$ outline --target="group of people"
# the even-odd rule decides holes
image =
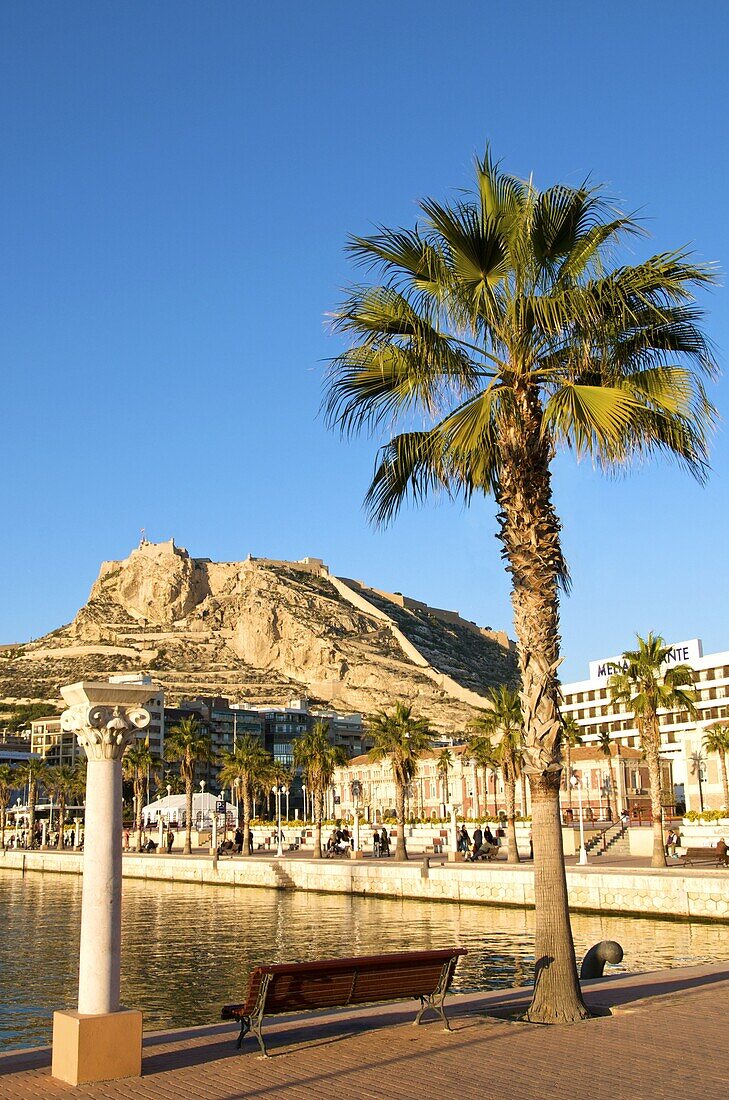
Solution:
[[[352,846],[352,838],[347,828],[336,827],[332,831],[327,841],[325,855],[328,859],[336,856],[345,854]]]
[[[373,856],[376,858],[390,856],[390,837],[388,833],[387,828],[383,826],[379,832],[376,828],[373,835]]]
[[[168,854],[172,852],[175,839],[175,832],[171,825],[168,825],[165,830],[165,843]],[[156,851],[158,847],[158,843],[150,835],[143,843],[141,849],[143,852],[152,853]],[[123,851],[131,851],[132,835],[129,829],[125,829],[123,835]]]
[[[499,834],[503,831],[498,828],[495,836],[487,824],[484,832],[478,824],[474,830],[472,840],[464,823],[461,827],[458,838],[458,851],[464,854],[466,861],[490,860],[498,853],[500,839]]]
[[[235,832],[233,840],[223,839],[218,846],[218,855],[226,854],[242,854],[244,839],[244,834],[242,829],[238,827]],[[254,843],[253,832],[249,828],[248,843],[248,855],[252,854],[254,849]]]

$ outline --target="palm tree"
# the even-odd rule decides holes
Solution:
[[[478,717],[469,724],[468,732],[469,738],[466,748],[466,756],[483,770],[486,805],[483,812],[488,813],[488,771],[491,770],[495,776],[499,769],[497,754],[490,737],[473,733],[472,730],[479,730]],[[496,816],[497,809],[496,804],[496,790],[494,785],[494,816]]]
[[[604,731],[598,735],[598,748],[607,759],[609,779],[609,784],[607,792],[607,800],[608,818],[612,821],[612,812],[610,794],[610,787],[615,795],[615,815],[617,818],[618,812],[617,798],[618,798],[616,781],[612,766],[612,744],[609,732]]]
[[[222,757],[222,766],[219,776],[220,783],[224,786],[229,785],[237,787],[242,801],[243,813],[243,852],[247,854],[249,850],[251,814],[254,792],[269,785],[273,759],[257,738],[249,733],[239,738],[233,752],[223,752]]]
[[[47,788],[57,802],[59,823],[57,849],[63,849],[63,838],[66,810],[69,800],[78,790],[79,777],[77,767],[66,764],[54,767],[48,770],[46,784]]]
[[[418,758],[430,745],[430,732],[427,720],[413,717],[412,706],[399,702],[391,713],[380,711],[374,715],[369,725],[369,733],[374,742],[369,754],[370,760],[374,762],[389,760],[391,767],[396,790],[397,837],[395,855],[396,860],[408,860],[405,839],[405,794],[417,771]]]
[[[438,753],[437,760],[437,772],[441,780],[443,795],[443,800],[446,805],[450,802],[448,775],[453,766],[453,759],[452,754],[449,748],[445,747]]]
[[[15,778],[15,773],[13,767],[8,764],[0,764],[0,846],[4,851],[5,847],[5,840],[7,809],[9,802],[11,792],[17,785]]]
[[[347,435],[369,430],[387,433],[366,501],[375,522],[388,522],[409,497],[419,502],[438,489],[452,496],[494,493],[503,552],[510,573],[533,817],[537,965],[533,999],[527,1014],[532,1022],[570,1022],[588,1015],[580,994],[568,908],[559,811],[561,721],[559,714],[559,588],[569,581],[552,494],[552,460],[561,447],[609,469],[621,469],[655,451],[675,458],[700,478],[706,474],[707,435],[715,417],[701,378],[716,373],[714,357],[701,329],[692,291],[716,280],[713,271],[680,252],[658,254],[636,265],[610,266],[621,237],[640,231],[635,220],[614,212],[596,189],[558,184],[545,190],[502,172],[487,153],[475,166],[475,191],[445,205],[428,198],[420,204],[423,220],[412,229],[381,229],[374,235],[349,241],[354,259],[373,271],[373,285],[356,285],[334,316],[334,326],[351,344],[332,363],[324,402],[329,423]]]
[[[565,783],[569,809],[572,810],[572,786],[570,781],[572,777],[572,749],[582,744],[582,729],[574,716],[569,715],[562,718],[561,745],[564,750],[564,757],[566,762]]]
[[[212,745],[210,735],[200,727],[198,720],[194,717],[182,718],[179,723],[171,729],[165,740],[165,756],[170,760],[179,761],[181,777],[185,784],[186,804],[186,830],[183,854],[191,854],[191,839],[193,804],[193,787],[196,763],[210,761],[212,757]]]
[[[621,671],[611,676],[608,685],[613,703],[620,704],[633,711],[649,773],[653,827],[653,845],[652,866],[665,867],[666,863],[663,839],[660,756],[660,731],[658,713],[660,709],[686,711],[692,717],[696,716],[693,686],[693,671],[688,665],[679,664],[666,668],[666,662],[672,652],[662,637],[651,632],[646,639],[637,635],[638,649],[623,653]]]
[[[293,758],[295,767],[301,770],[314,807],[315,833],[314,858],[322,859],[321,837],[325,795],[336,769],[347,765],[347,757],[343,747],[332,745],[329,739],[329,723],[317,720],[311,727],[294,742]]]
[[[144,741],[136,740],[129,745],[124,754],[122,761],[122,767],[125,778],[132,780],[133,785],[136,814],[135,826],[136,830],[136,852],[142,852],[142,826],[145,785],[150,771],[157,767],[160,762],[150,751],[148,737]]]
[[[703,740],[704,749],[709,753],[716,753],[719,758],[723,789],[724,809],[729,810],[729,788],[726,756],[729,751],[729,727],[725,724],[717,724],[706,728]]]
[[[44,786],[47,780],[48,770],[47,765],[39,760],[30,759],[16,766],[15,775],[19,786],[27,786],[28,832],[27,846],[32,848],[35,844],[35,833],[36,807],[39,787]]]
[[[521,772],[523,724],[519,693],[505,685],[489,690],[488,695],[492,708],[483,712],[473,723],[474,727],[480,729],[492,743],[503,776],[506,796],[507,832],[507,861],[513,863],[520,863],[515,828],[515,800],[516,782]]]

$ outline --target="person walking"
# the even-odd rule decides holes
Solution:
[[[470,837],[464,822],[461,827],[457,845],[458,851],[467,854],[470,846]]]
[[[171,853],[175,839],[175,835],[171,825],[168,825],[166,842],[167,846],[167,850],[168,854]]]
[[[243,844],[243,833],[239,826],[236,830],[234,840],[236,853],[241,855]]]
[[[483,841],[483,833],[479,824],[477,825],[473,835],[473,842],[471,859],[474,860],[477,856],[481,848]]]
[[[380,855],[380,844],[381,844],[379,831],[376,828],[373,835],[373,857],[377,859]]]

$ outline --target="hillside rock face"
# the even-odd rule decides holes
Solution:
[[[194,558],[171,541],[157,544],[144,542],[122,562],[104,562],[86,603],[71,624],[22,647],[10,659],[0,660],[0,699],[55,701],[60,684],[86,677],[126,671],[146,671],[163,684],[170,702],[197,694],[225,694],[233,701],[280,704],[301,693],[338,708],[370,713],[405,698],[437,728],[447,731],[463,728],[489,686],[515,679],[516,663],[513,648],[505,636],[482,630],[458,616],[368,588],[362,583],[330,577],[326,566],[315,558],[296,563],[256,559],[227,564]]]

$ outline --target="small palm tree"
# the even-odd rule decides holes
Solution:
[[[238,739],[234,752],[226,752],[222,754],[222,766],[219,777],[222,786],[230,785],[237,788],[242,806],[243,841],[243,852],[247,854],[249,849],[251,816],[254,793],[264,787],[268,787],[274,760],[255,736],[247,734]]]
[[[9,803],[11,792],[17,785],[14,768],[10,765],[4,763],[0,765],[0,846],[4,851],[5,847],[5,839],[7,812],[7,808]]]
[[[723,806],[725,810],[729,810],[729,787],[727,771],[727,753],[729,753],[729,727],[725,724],[717,724],[707,728],[703,740],[704,749],[709,753],[716,753],[719,758],[723,790]]]
[[[449,781],[449,773],[453,766],[453,757],[449,748],[445,747],[438,753],[437,760],[437,772],[441,780],[443,792],[443,801],[446,805],[450,802]]]
[[[16,766],[15,775],[19,786],[27,786],[28,826],[28,847],[35,846],[35,832],[36,810],[39,788],[45,785],[48,772],[47,765],[42,761],[30,759]]]
[[[640,737],[641,745],[649,770],[653,824],[653,844],[652,867],[666,867],[663,838],[661,786],[659,709],[686,711],[692,717],[697,716],[694,704],[693,670],[685,663],[665,668],[671,650],[662,637],[651,632],[645,640],[637,635],[638,649],[624,652],[622,659],[623,669],[611,677],[608,685],[613,703],[622,704],[633,712]]]
[[[572,714],[562,718],[561,744],[566,764],[565,783],[569,809],[572,810],[572,786],[570,781],[572,777],[572,749],[582,744],[583,740],[581,727]]]
[[[612,765],[612,744],[609,732],[603,731],[598,736],[598,746],[601,752],[607,758],[609,781],[607,793],[607,802],[608,818],[612,821],[612,811],[610,794],[610,790],[614,791],[615,799],[615,814],[617,818],[618,808],[617,802],[618,796],[618,791],[615,776]]]
[[[694,301],[694,291],[716,280],[716,273],[681,252],[663,252],[635,264],[615,263],[618,243],[642,230],[635,220],[618,213],[597,189],[556,184],[541,192],[532,182],[504,173],[488,152],[475,165],[475,187],[448,203],[424,199],[418,224],[350,239],[350,253],[371,276],[355,284],[333,319],[349,345],[332,362],[325,405],[329,423],[345,434],[382,433],[382,446],[367,499],[374,522],[387,523],[408,498],[419,502],[439,492],[466,498],[493,493],[498,507],[499,536],[510,575],[525,728],[525,751],[532,794],[534,843],[536,980],[528,1017],[533,1023],[573,1022],[588,1015],[579,987],[569,913],[560,824],[559,597],[569,580],[552,493],[552,465],[558,450],[567,450],[608,470],[622,470],[654,453],[675,459],[700,479],[706,475],[709,435],[716,415],[703,383],[718,370]]]
[[[293,754],[294,766],[302,771],[304,780],[313,800],[315,825],[314,858],[322,859],[321,837],[325,795],[336,769],[347,765],[347,757],[343,747],[332,745],[329,739],[329,723],[318,721],[295,741]]]
[[[488,696],[492,705],[491,709],[483,712],[473,723],[475,727],[480,729],[492,743],[503,775],[506,795],[507,830],[507,861],[513,863],[520,863],[515,828],[515,800],[516,782],[521,772],[523,724],[519,693],[505,685],[489,691]]]
[[[70,800],[78,789],[78,772],[76,767],[65,764],[52,768],[48,770],[46,784],[47,788],[57,802],[59,823],[57,848],[62,850],[63,844],[64,828],[66,808]]]
[[[398,702],[392,712],[381,711],[375,714],[369,725],[369,731],[374,743],[369,755],[370,760],[374,762],[388,759],[391,765],[396,791],[397,836],[395,855],[395,860],[408,860],[405,839],[405,792],[417,773],[418,759],[430,744],[430,731],[427,720],[413,717],[412,706]]]
[[[136,851],[140,852],[142,848],[142,829],[144,794],[147,777],[160,763],[150,750],[148,737],[144,741],[136,740],[129,745],[124,754],[122,765],[124,776],[132,781],[133,785],[136,813],[135,827],[136,831]]]
[[[179,761],[181,777],[185,785],[186,803],[186,830],[183,854],[190,854],[193,806],[193,788],[196,764],[212,760],[212,745],[210,735],[200,727],[198,720],[194,717],[182,718],[179,723],[171,729],[169,735],[165,740],[165,757],[171,760]]]
[[[490,737],[478,733],[479,721],[477,717],[468,725],[467,734],[469,738],[466,748],[466,757],[483,770],[486,805],[483,812],[488,813],[488,773],[490,769],[495,776],[500,769],[496,751]],[[497,809],[496,804],[496,793],[494,789],[494,816],[496,816]]]

